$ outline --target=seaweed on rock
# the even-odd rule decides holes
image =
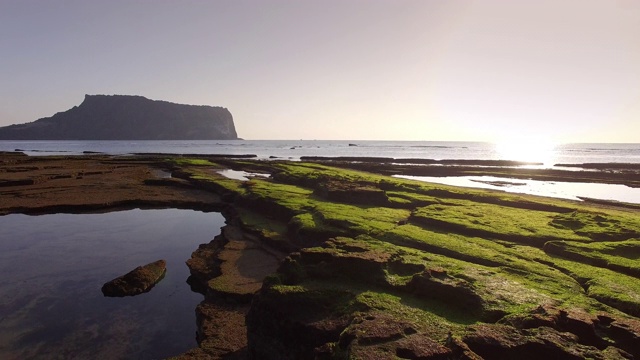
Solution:
[[[287,255],[265,280],[260,290],[253,293],[246,319],[247,356],[258,359],[351,358],[464,359],[497,358],[585,358],[604,359],[640,357],[640,282],[638,278],[640,219],[637,209],[590,205],[567,201],[418,182],[309,162],[228,160],[206,164],[183,159],[175,163],[183,179],[223,196],[234,215],[227,220],[268,248],[281,250]],[[222,166],[241,170],[260,169],[273,175],[268,179],[254,179],[244,182],[221,178],[212,171]],[[217,281],[203,282],[215,292],[220,285]]]

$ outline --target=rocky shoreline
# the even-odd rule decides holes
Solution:
[[[503,358],[586,358],[608,359],[640,357],[640,281],[633,270],[640,266],[640,223],[638,210],[610,203],[587,205],[582,203],[429,184],[377,175],[406,171],[393,164],[316,159],[312,162],[263,161],[201,156],[142,155],[118,157],[96,154],[62,157],[31,157],[12,152],[0,154],[0,213],[102,212],[134,208],[188,208],[222,212],[228,222],[218,237],[196,249],[188,262],[192,289],[205,295],[205,300],[196,308],[199,346],[177,358],[277,359],[312,358],[342,359],[351,358],[458,359]],[[637,175],[615,171],[587,177],[595,181],[637,185]],[[221,168],[271,174],[270,179],[233,180],[220,175]],[[587,179],[585,172],[536,170],[537,177]],[[428,171],[472,171],[470,167],[442,170],[442,164]],[[513,169],[516,177],[532,169]],[[483,171],[506,171],[487,167]]]
[[[627,163],[577,164],[556,164],[554,168],[536,168],[527,166],[540,166],[542,163],[532,163],[512,161],[472,160],[445,160],[411,159],[369,158],[319,157],[303,157],[302,160],[313,161],[329,165],[372,172],[387,175],[404,175],[437,177],[460,176],[492,176],[516,179],[526,179],[546,181],[579,182],[589,183],[618,184],[624,185],[634,188],[640,187],[640,164]]]

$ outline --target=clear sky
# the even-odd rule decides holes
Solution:
[[[445,0],[289,0],[178,1],[174,0],[0,0],[0,125],[29,122],[81,104],[85,94],[127,94],[180,103],[223,106],[232,111],[239,136],[248,139],[458,140],[501,141],[526,137],[531,141],[578,142],[640,142],[640,0],[487,0],[467,1]]]

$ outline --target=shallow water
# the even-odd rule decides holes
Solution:
[[[270,174],[261,173],[257,173],[227,169],[223,170],[216,171],[221,175],[228,178],[243,181],[248,181],[252,177],[258,177],[269,178]]]
[[[579,200],[579,197],[586,197],[600,199],[634,203],[640,203],[640,188],[632,188],[624,185],[616,184],[607,184],[572,182],[542,181],[536,180],[506,178],[487,176],[432,177],[420,176],[396,175],[397,177],[456,186],[501,190],[506,192],[519,193],[575,200]],[[502,182],[500,186],[487,183],[488,182]]]
[[[219,213],[205,213],[187,210],[168,209],[164,210],[134,210],[101,214],[58,214],[37,216],[15,215],[0,216],[0,270],[4,277],[0,285],[0,359],[52,358],[131,359],[155,359],[179,354],[196,345],[195,307],[203,299],[202,295],[192,292],[186,282],[189,272],[185,262],[200,243],[210,242],[224,224],[224,219]],[[107,298],[102,295],[101,286],[106,282],[139,266],[160,259],[168,260],[166,277],[149,292],[135,297]]]

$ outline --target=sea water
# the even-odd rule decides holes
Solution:
[[[574,182],[544,181],[527,179],[516,179],[488,176],[437,177],[417,176],[397,175],[397,177],[428,182],[464,187],[488,189],[516,193],[550,197],[573,200],[581,200],[580,198],[590,198],[616,201],[634,203],[640,204],[640,189],[634,188],[619,184],[609,184]]]
[[[57,214],[34,216],[16,214],[0,216],[0,271],[3,275],[0,284],[0,359],[117,359],[121,358],[156,359],[176,355],[197,346],[195,308],[204,297],[192,291],[186,281],[190,273],[185,263],[200,243],[209,243],[220,231],[225,219],[218,213],[206,213],[188,210],[166,209],[162,210],[134,210],[96,214]],[[103,296],[101,288],[104,283],[137,267],[160,259],[167,260],[167,274],[151,291],[134,297],[112,298]]]
[[[513,160],[542,163],[536,168],[559,168],[556,164],[613,163],[640,163],[640,144],[614,144],[600,143],[566,144],[536,148],[536,144],[512,144],[508,147],[485,142],[409,141],[355,141],[295,140],[197,140],[193,141],[0,141],[0,151],[22,151],[31,155],[75,155],[87,152],[95,152],[118,155],[140,153],[254,155],[259,159],[287,159],[296,161],[305,156],[315,156],[336,157],[340,156],[359,157],[415,158],[440,160],[447,159],[480,160]],[[578,199],[579,196],[627,202],[640,203],[640,189],[627,187],[623,185],[561,183],[528,181],[525,186],[495,186],[478,182],[472,177],[444,178],[443,177],[419,178],[426,181],[459,186],[461,181],[467,186],[572,199]],[[574,171],[580,168],[563,168]],[[504,178],[496,180],[510,181]]]
[[[226,140],[160,141],[5,141],[0,141],[0,151],[23,151],[30,155],[65,154],[81,154],[85,152],[97,152],[110,154],[157,153],[192,154],[255,155],[259,158],[275,157],[295,160],[303,156],[330,156],[373,157],[406,158],[485,160],[514,160],[543,162],[550,166],[560,163],[576,164],[617,162],[622,163],[640,163],[640,144],[568,144],[558,145],[544,151],[537,151],[534,144],[527,144],[531,151],[525,157],[522,151],[505,149],[496,144],[484,142],[412,141],[337,141],[315,140]]]

